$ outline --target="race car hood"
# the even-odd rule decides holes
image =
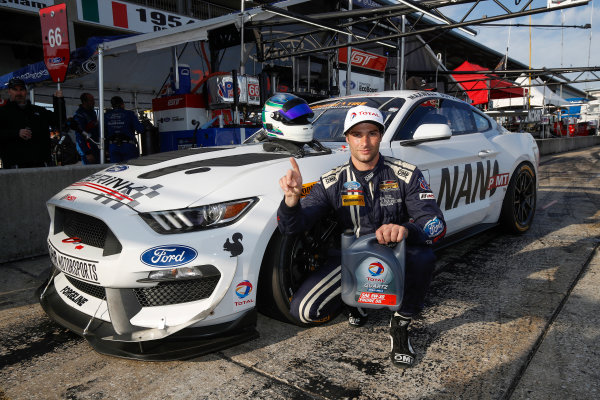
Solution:
[[[56,196],[64,196],[63,192],[82,191],[95,195],[95,199],[104,203],[113,202],[125,205],[139,212],[145,212],[184,208],[194,205],[211,204],[213,198],[217,201],[230,200],[260,195],[278,188],[277,180],[273,174],[281,177],[289,167],[289,153],[264,151],[261,144],[230,147],[218,147],[193,149],[157,154],[132,160],[125,164],[114,165],[70,185]],[[315,152],[307,154],[307,159],[319,155]],[[279,168],[272,166],[279,163],[284,164]]]

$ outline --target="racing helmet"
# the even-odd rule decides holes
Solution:
[[[286,93],[277,93],[267,100],[262,111],[262,120],[263,126],[268,136],[295,142],[306,143],[312,141],[313,137],[313,125],[308,121],[314,114],[306,101],[294,95]]]

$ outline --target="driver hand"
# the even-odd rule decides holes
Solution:
[[[400,225],[394,224],[385,224],[378,228],[375,233],[379,244],[387,244],[391,242],[400,242],[408,237],[408,231],[406,227]]]
[[[284,193],[285,198],[285,202],[288,207],[292,207],[296,205],[300,199],[302,188],[302,176],[300,172],[299,167],[296,161],[293,157],[290,157],[290,162],[292,166],[292,169],[289,169],[286,174],[279,181],[280,186]]]

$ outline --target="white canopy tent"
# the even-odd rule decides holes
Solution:
[[[556,94],[546,86],[543,83],[538,77],[531,82],[533,86],[529,87],[529,103],[530,107],[542,108],[549,106],[562,106],[571,104]],[[517,98],[496,99],[491,101],[493,109],[501,108],[518,107],[527,107],[528,101],[528,97],[515,97]],[[523,87],[529,86],[529,78],[524,74],[515,80],[517,84]]]
[[[98,46],[97,63],[97,73],[86,74],[63,83],[61,88],[66,96],[77,98],[83,91],[89,91],[97,95],[101,113],[109,96],[119,95],[126,100],[127,94],[131,95],[130,101],[137,108],[150,108],[151,104],[168,76],[171,66],[178,72],[177,65],[186,63],[186,58],[199,57],[192,47],[194,42],[208,40],[208,31],[229,25],[237,31],[242,22],[240,14],[229,14],[223,16],[161,31],[153,32],[102,43]],[[273,17],[273,14],[257,8],[244,11],[244,22],[264,20]],[[51,83],[35,89],[37,95],[50,97],[55,88]],[[277,4],[278,8],[284,8],[304,2],[307,0],[287,0]],[[100,146],[104,145],[104,119],[99,117],[100,127]],[[101,163],[105,152],[101,148]],[[179,50],[176,46],[183,46]]]

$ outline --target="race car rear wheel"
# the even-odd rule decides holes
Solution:
[[[323,323],[303,323],[294,318],[290,312],[291,299],[302,283],[310,273],[326,263],[328,251],[332,246],[339,246],[339,234],[336,230],[337,224],[329,218],[303,235],[285,236],[276,231],[268,244],[259,275],[258,298],[258,311],[268,316],[286,322],[290,322],[300,326],[315,326]]]
[[[508,232],[517,234],[526,232],[531,226],[534,217],[536,204],[536,177],[533,167],[527,163],[522,163],[516,169],[511,178],[503,203],[500,221],[501,226]]]

